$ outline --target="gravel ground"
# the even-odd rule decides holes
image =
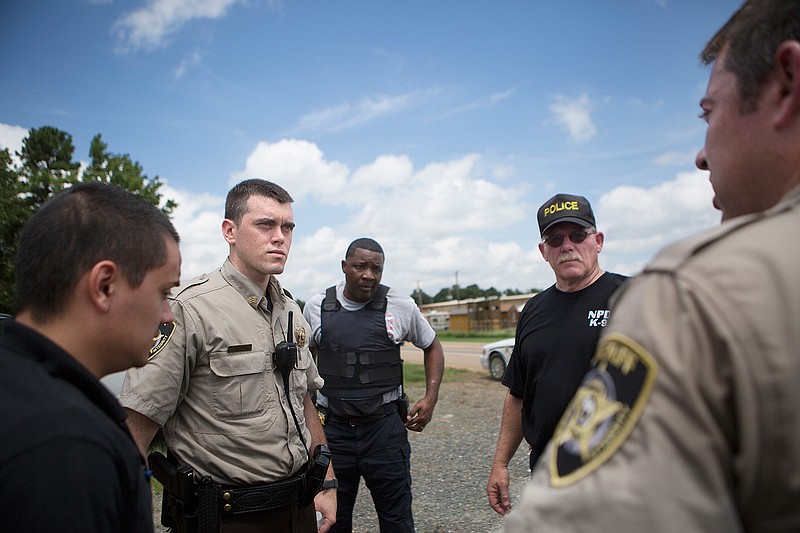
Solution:
[[[502,518],[489,507],[486,492],[486,483],[495,448],[506,388],[483,373],[470,373],[456,382],[443,382],[433,420],[422,433],[408,432],[412,450],[412,488],[414,497],[413,508],[416,531],[420,533],[487,533],[502,529]],[[377,518],[369,492],[362,482],[354,512],[353,533],[377,533],[379,529]],[[514,506],[529,475],[527,449],[523,443],[510,464],[512,502]],[[406,390],[412,400],[424,395],[424,387],[411,387]],[[159,524],[160,497],[154,500],[154,516]]]
[[[491,380],[487,374],[470,373],[466,380],[442,384],[438,403],[431,423],[422,433],[408,432],[411,445],[413,508],[416,531],[420,533],[485,533],[502,529],[502,518],[489,507],[486,492],[487,479],[496,444],[502,410],[503,399],[507,389],[499,383]],[[371,533],[379,531],[377,519],[369,493],[363,482],[354,513],[354,533]],[[515,503],[529,475],[527,447],[522,445],[510,464],[512,505]],[[412,399],[424,395],[424,388],[410,388],[406,391]]]

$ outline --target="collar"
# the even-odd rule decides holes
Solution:
[[[227,282],[243,296],[248,303],[253,309],[257,309],[263,303],[264,308],[268,306],[267,293],[272,304],[284,308],[286,300],[281,287],[276,277],[271,275],[268,282],[266,293],[262,293],[261,289],[253,282],[235,268],[228,257],[223,265],[221,271],[222,275]]]
[[[3,324],[3,329],[0,339],[3,345],[19,357],[33,360],[55,379],[61,380],[72,385],[90,401],[104,412],[119,425],[126,427],[124,423],[126,416],[125,412],[111,392],[82,365],[58,345],[36,331],[23,325],[12,319],[6,319]]]

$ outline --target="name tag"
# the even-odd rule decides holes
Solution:
[[[243,352],[252,351],[252,344],[244,344],[242,345],[233,345],[228,347],[227,352],[230,353],[236,353]]]

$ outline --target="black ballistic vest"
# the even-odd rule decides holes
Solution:
[[[397,389],[402,383],[402,363],[399,346],[388,337],[385,320],[388,286],[380,285],[372,301],[357,311],[349,311],[343,308],[337,299],[335,286],[328,288],[321,306],[321,341],[318,346],[318,369],[325,382],[322,392],[328,399],[328,409],[331,414],[342,417],[356,417],[367,416],[377,413],[381,407],[383,394]]]

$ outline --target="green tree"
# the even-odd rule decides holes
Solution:
[[[426,304],[431,303],[435,300],[433,298],[422,290],[421,289],[417,289],[410,295],[413,300],[418,304]]]
[[[161,204],[162,195],[158,192],[163,184],[157,176],[152,179],[148,179],[139,163],[132,160],[129,154],[109,154],[107,144],[102,141],[101,135],[97,134],[92,140],[89,153],[91,160],[82,177],[82,182],[95,181],[113,184],[138,194],[152,204],[157,206]],[[165,202],[160,208],[168,217],[177,207],[177,203],[170,199]]]
[[[10,153],[7,148],[0,152],[0,312],[10,312],[13,306],[14,259],[17,250],[18,236],[24,222],[28,217],[29,210],[20,194],[20,188],[17,174],[13,169]]]
[[[67,133],[50,126],[45,126],[38,129],[31,129],[28,135],[23,141],[21,151],[17,153],[21,161],[17,174],[24,183],[22,193],[32,214],[54,194],[77,182],[80,164],[72,161],[74,147],[71,136]]]
[[[81,164],[73,161],[74,146],[71,135],[51,126],[30,130],[17,155],[20,161],[18,165],[14,165],[8,150],[0,151],[0,312],[13,313],[14,285],[15,279],[13,262],[16,254],[21,228],[39,207],[55,194],[76,183],[83,181],[98,181],[115,184],[141,196],[169,216],[178,205],[171,199],[163,201],[159,190],[163,184],[158,177],[148,179],[139,163],[133,161],[129,154],[110,154],[99,133],[92,141],[89,155],[92,160],[83,173],[79,172]]]
[[[433,302],[437,302],[436,303],[449,301],[455,299],[454,295],[454,291],[449,288],[442,288],[433,298]]]

